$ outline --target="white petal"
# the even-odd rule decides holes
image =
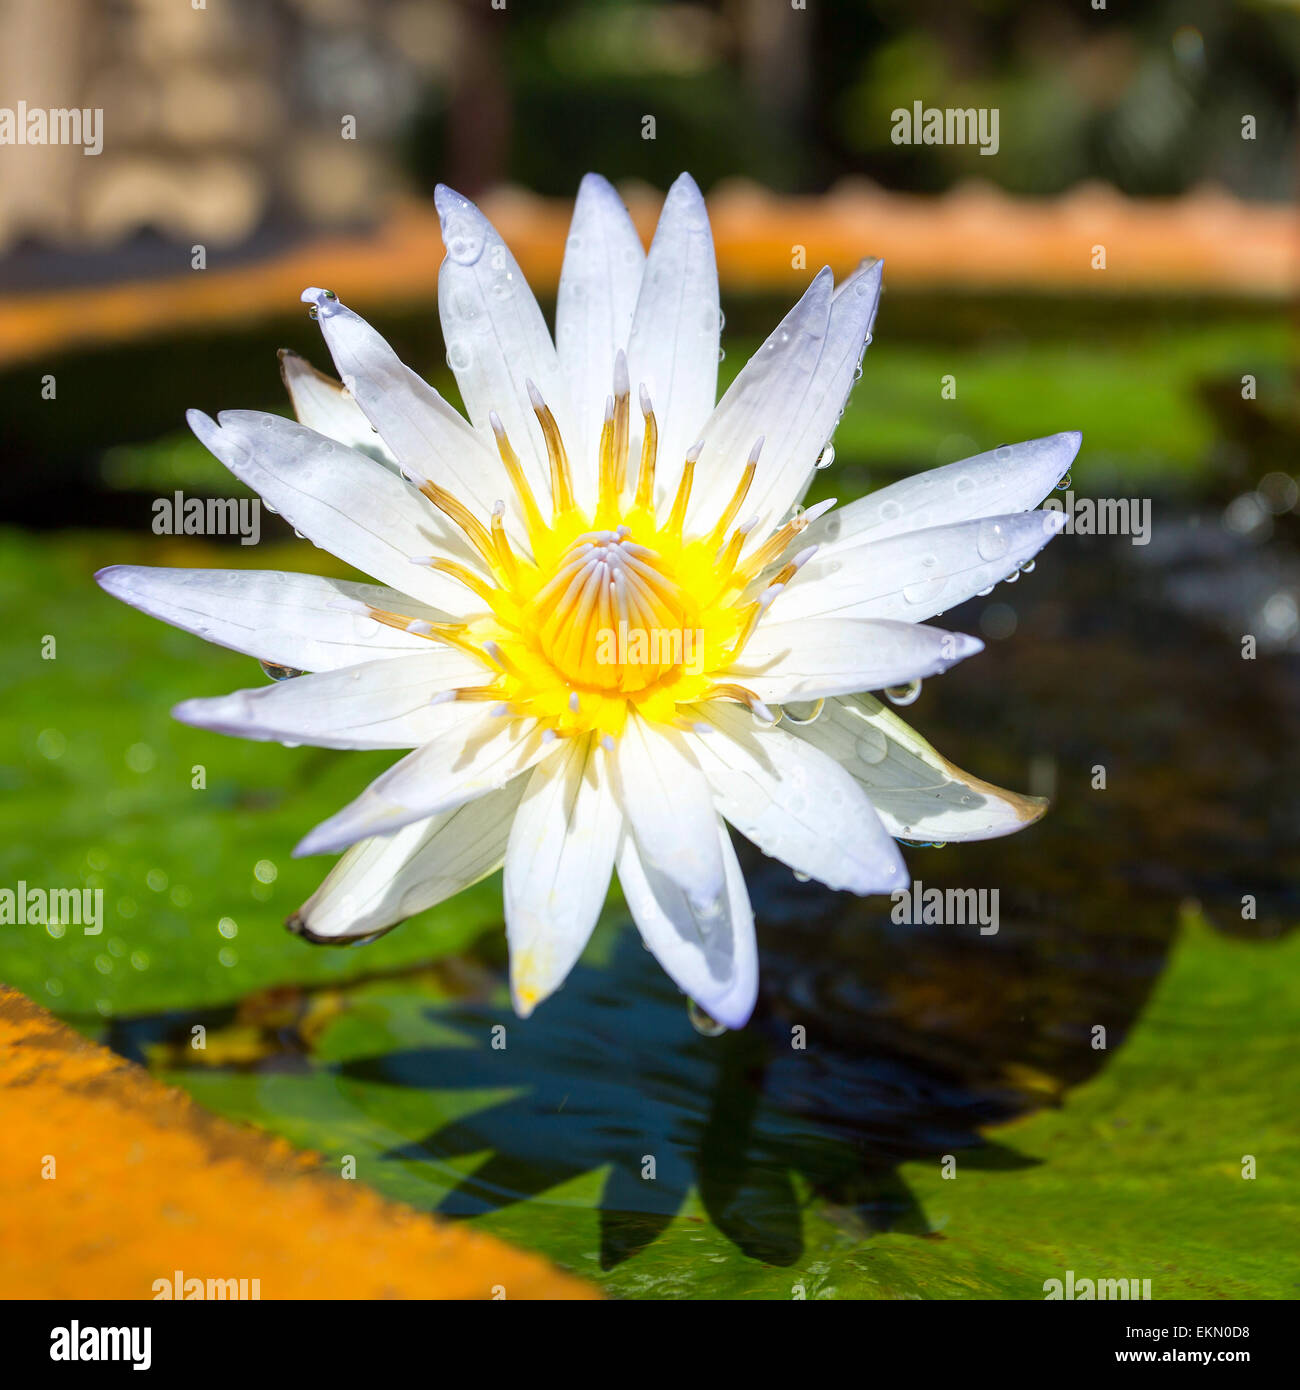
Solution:
[[[883,261],[868,259],[836,290],[831,307],[830,318],[816,376],[801,407],[798,426],[799,447],[770,475],[764,494],[747,499],[746,512],[761,518],[748,543],[756,544],[765,534],[780,524],[807,491],[819,455],[830,440],[846,405],[874,324],[882,285]]]
[[[752,446],[761,436],[765,443],[739,520],[767,515],[767,496],[776,477],[793,467],[801,477],[812,469],[826,436],[815,437],[823,424],[817,407],[824,385],[818,379],[831,313],[834,274],[826,267],[815,277],[806,292],[740,372],[717,405],[700,434],[704,442],[695,475],[689,519],[693,530],[709,529],[734,492]]]
[[[171,713],[182,722],[236,737],[338,748],[373,749],[414,748],[457,728],[464,728],[474,711],[465,703],[430,704],[435,695],[460,686],[481,684],[488,673],[482,664],[459,650],[426,643],[426,651],[300,677],[215,698],[191,698],[176,706]]]
[[[1026,511],[1037,506],[1053,490],[1076,456],[1081,440],[1080,432],[1070,431],[996,449],[906,478],[842,507],[813,523],[799,540],[799,545],[818,544],[825,550],[879,540],[910,531],[974,519]]]
[[[337,442],[358,450],[395,471],[398,467],[395,459],[351,394],[338,382],[324,375],[297,353],[282,348],[279,355],[281,374],[299,423]]]
[[[996,838],[1018,831],[1040,819],[1049,805],[1046,799],[1003,790],[964,772],[944,758],[903,721],[869,695],[829,700],[821,714],[812,722],[790,731],[834,759],[862,784],[890,834],[901,837],[953,842]]]
[[[549,469],[543,436],[527,393],[526,382],[531,379],[549,406],[565,441],[573,438],[572,412],[566,383],[545,320],[520,269],[501,237],[474,204],[441,184],[434,193],[447,254],[440,267],[438,285],[439,311],[448,357],[471,421],[489,443],[493,439],[489,416],[494,410],[500,417],[542,507],[550,497]]]
[[[891,619],[918,623],[961,603],[1014,573],[1058,534],[1064,523],[1063,512],[1033,511],[971,521],[907,533],[874,543],[816,553],[775,602],[774,614],[783,622],[821,617]]]
[[[591,737],[569,740],[564,751],[532,770],[513,825],[505,858],[504,899],[510,955],[511,988],[516,1012],[523,1018],[561,985],[585,947],[604,904],[622,824],[604,751]]]
[[[496,870],[502,864],[512,819],[528,778],[519,777],[500,790],[436,816],[409,824],[391,835],[362,840],[348,850],[290,922],[291,930],[313,941],[336,942],[369,938],[451,897]]]
[[[415,821],[461,805],[499,789],[556,749],[556,742],[544,742],[533,721],[491,716],[481,705],[470,720],[456,719],[447,730],[394,765],[350,804],[311,831],[294,850],[295,856],[336,852],[368,836],[391,833]]]
[[[745,1026],[757,1000],[758,962],[753,915],[742,872],[725,826],[718,820],[716,828],[725,868],[726,892],[715,913],[706,916],[697,910],[678,886],[642,858],[632,835],[625,835],[618,857],[618,874],[627,904],[645,943],[673,981],[712,1017],[733,1030]]]
[[[428,478],[470,505],[485,521],[498,499],[505,501],[511,516],[520,513],[517,500],[499,455],[439,393],[399,359],[391,347],[370,325],[336,299],[327,298],[323,291],[309,290],[302,296],[317,305],[319,323],[337,368],[370,423],[375,427],[400,465],[417,478]]]
[[[671,497],[679,478],[686,451],[698,438],[715,404],[720,337],[720,305],[713,241],[704,199],[693,179],[684,172],[669,189],[646,262],[629,341],[628,366],[634,399],[640,384],[645,384],[654,407],[659,433],[658,490]],[[641,424],[633,399],[631,459],[638,459]]]
[[[556,311],[556,347],[567,380],[574,413],[574,437],[569,451],[575,474],[575,490],[580,502],[595,498],[598,447],[605,402],[611,390],[616,352],[627,349],[645,261],[645,251],[620,196],[605,178],[590,173],[582,180],[576,201],[559,284]]]
[[[799,391],[798,400],[788,402],[789,418],[777,425],[780,448],[766,468],[760,468],[743,508],[745,516],[759,518],[747,544],[755,545],[780,524],[808,489],[818,458],[831,437],[844,410],[875,319],[882,282],[883,261],[867,261],[834,293],[815,371]]]
[[[630,715],[613,759],[621,805],[645,859],[678,886],[702,909],[716,903],[724,891],[724,865],[713,825],[715,818],[708,783],[680,732],[659,726],[652,727],[637,715]]]
[[[345,599],[430,622],[443,621],[445,615],[387,587],[310,575],[277,571],[210,570],[118,565],[97,572],[96,581],[109,593],[148,614],[218,644],[273,663],[305,671],[331,670],[373,659],[412,654],[429,649],[429,639],[375,622],[363,614],[331,607]]]
[[[724,679],[742,684],[766,702],[802,701],[893,686],[935,675],[983,649],[983,642],[974,637],[928,626],[889,620],[832,618],[761,623]]]
[[[724,817],[764,852],[834,889],[844,889],[860,894],[890,891],[904,880],[904,866],[898,847],[883,827],[866,794],[850,774],[823,753],[781,729],[759,729],[747,710],[720,701],[697,707],[701,718],[716,727],[708,733],[685,735],[712,788],[716,806]]]
[[[377,462],[282,417],[250,411],[226,411],[215,421],[193,409],[186,417],[197,437],[218,459],[309,539],[361,571],[450,614],[459,616],[483,606],[468,589],[447,575],[409,563],[412,557],[433,553],[448,556],[481,571],[478,557],[446,518],[419,493]]]

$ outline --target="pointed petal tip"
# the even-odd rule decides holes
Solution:
[[[596,171],[588,171],[579,182],[578,197],[584,194],[605,196],[617,193],[613,185],[608,178]]]
[[[186,421],[191,430],[200,441],[211,450],[212,443],[220,432],[220,427],[217,421],[198,409],[192,408],[186,411]]]
[[[749,1023],[757,1003],[757,992],[751,997],[746,996],[734,1001],[724,1001],[711,1004],[695,1000],[696,1005],[729,1031],[740,1031]]]
[[[455,212],[472,212],[478,214],[479,210],[475,204],[461,193],[447,185],[441,183],[436,185],[434,193],[435,206],[440,218],[445,219]]]

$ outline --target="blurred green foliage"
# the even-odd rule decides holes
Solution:
[[[1085,0],[985,0],[956,6],[943,0],[842,0],[799,7],[763,0],[699,3],[630,3],[626,0],[538,0],[511,12],[509,24],[475,23],[470,32],[477,60],[470,74],[427,90],[405,140],[406,163],[426,191],[452,169],[466,187],[505,177],[542,192],[567,197],[588,168],[665,186],[682,168],[690,168],[704,187],[739,173],[784,191],[815,191],[846,175],[865,175],[895,188],[936,191],[964,177],[981,177],[1018,192],[1055,193],[1083,179],[1102,179],[1130,193],[1160,196],[1212,180],[1248,196],[1291,197],[1300,73],[1300,18],[1288,0],[1161,0],[1096,6]],[[892,144],[890,113],[919,101],[929,106],[998,108],[1001,144],[996,158],[970,147]],[[1254,137],[1243,139],[1242,119],[1254,118]],[[498,142],[483,142],[488,128],[505,131]]]

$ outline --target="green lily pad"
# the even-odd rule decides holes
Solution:
[[[804,1104],[800,1092],[830,1085],[823,1042],[798,1052],[756,1032],[704,1039],[690,1028],[680,999],[626,934],[613,932],[618,913],[560,996],[525,1025],[512,1019],[500,988],[464,992],[432,973],[360,984],[295,1006],[297,1018],[323,1020],[304,1051],[222,1061],[222,1037],[251,1024],[214,1017],[205,1056],[174,1030],[165,1044],[140,1020],[115,1036],[213,1109],[276,1131],[401,1201],[479,1224],[627,1297],[1042,1297],[1051,1278],[1151,1278],[1153,1298],[1294,1297],[1300,1272],[1286,1233],[1296,1220],[1300,1152],[1289,1112],[1300,1068],[1282,1035],[1256,1029],[1254,1020],[1300,1017],[1300,937],[1258,944],[1223,938],[1190,916],[1140,1023],[1092,1079],[1051,1106],[1002,1125],[964,1124],[958,1093],[927,1092],[885,1055],[876,1063],[881,1094],[859,1089],[854,1105]],[[910,1106],[925,1115],[907,1141],[926,1154],[882,1165],[881,1158],[904,1147],[895,1119]]]

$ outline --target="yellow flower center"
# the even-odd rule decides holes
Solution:
[[[767,714],[754,694],[715,675],[732,665],[772,597],[795,574],[802,555],[759,583],[811,518],[796,516],[741,560],[748,527],[733,527],[756,470],[760,440],[744,467],[732,498],[708,532],[688,537],[684,532],[697,451],[689,452],[668,516],[659,518],[653,502],[658,430],[649,400],[641,393],[645,425],[640,469],[633,489],[626,480],[630,408],[622,355],[600,443],[598,499],[593,516],[575,502],[566,451],[551,413],[534,390],[531,397],[549,452],[552,516],[545,518],[498,418],[491,417],[499,451],[521,505],[530,553],[522,553],[506,536],[503,503],[498,503],[486,526],[463,503],[430,480],[420,490],[460,527],[483,560],[491,580],[455,561],[434,557],[425,563],[461,580],[483,600],[484,614],[461,623],[434,625],[371,609],[377,620],[460,647],[482,659],[486,682],[453,692],[454,698],[491,701],[499,712],[534,717],[557,735],[619,736],[632,709],[651,721],[689,726],[681,707],[716,698],[742,701]]]

